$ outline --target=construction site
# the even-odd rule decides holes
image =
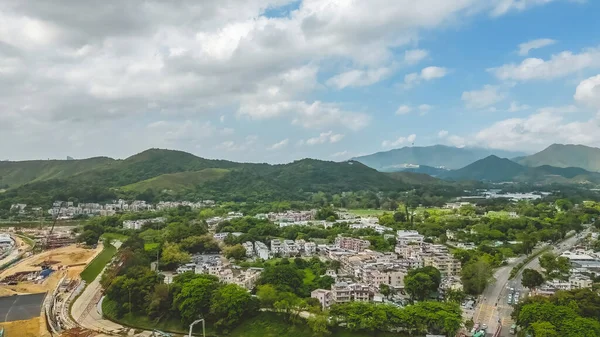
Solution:
[[[60,326],[61,320],[55,318],[53,307],[54,303],[61,299],[64,293],[72,294],[74,289],[82,284],[79,275],[84,269],[103,249],[102,245],[92,248],[72,244],[56,248],[49,248],[40,253],[28,256],[24,255],[20,260],[0,272],[0,297],[0,315],[2,311],[22,313],[13,317],[7,316],[0,325],[4,328],[4,337],[20,336],[19,337],[56,336],[59,334],[51,334],[51,325]],[[92,336],[92,333],[76,329],[62,336]],[[48,322],[45,313],[50,313],[52,319]],[[67,312],[64,307],[61,311]],[[54,247],[50,243],[49,247]]]

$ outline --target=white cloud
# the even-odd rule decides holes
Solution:
[[[512,101],[508,109],[509,112],[518,112],[530,109],[530,106],[529,106],[525,104],[520,104],[516,101]]]
[[[410,106],[406,105],[401,105],[396,111],[396,115],[404,115],[409,113],[413,110],[412,109]]]
[[[576,91],[574,97],[576,101],[600,110],[600,75],[597,75],[584,80],[577,86]]]
[[[423,60],[429,56],[429,52],[427,50],[421,49],[415,49],[413,50],[409,50],[405,51],[404,59],[406,63],[412,65],[412,64],[416,64]]]
[[[350,153],[347,151],[339,151],[341,152],[337,152],[331,155],[332,158],[346,158],[350,157]]]
[[[103,2],[82,0],[54,2],[50,5],[34,1],[0,1],[0,49],[0,129],[0,153],[11,158],[61,156],[65,152],[80,157],[91,155],[124,155],[166,142],[163,134],[156,140],[146,136],[145,125],[135,124],[142,120],[171,120],[175,123],[213,119],[235,112],[255,120],[270,118],[286,118],[295,125],[327,129],[337,123],[355,131],[369,124],[370,116],[343,102],[313,102],[310,94],[319,87],[318,78],[332,63],[345,65],[363,72],[354,81],[340,82],[341,86],[362,85],[385,78],[383,68],[420,60],[424,54],[416,52],[396,54],[418,39],[421,31],[431,31],[495,9],[500,0],[485,2],[477,0],[396,0],[356,0],[351,2],[332,0],[182,0],[178,1],[136,0]],[[80,130],[81,152],[56,134],[59,129],[68,134],[70,130]],[[266,17],[265,11],[296,2],[298,8],[281,17]],[[186,139],[199,138],[191,133],[180,141],[172,141],[171,147],[185,148]],[[424,78],[433,79],[440,73],[432,69],[416,74]],[[214,150],[216,144],[204,139],[207,149]],[[261,128],[265,123],[256,122],[244,126]],[[112,130],[124,131],[118,138]],[[220,152],[207,153],[217,157]],[[82,149],[94,149],[94,153]]]
[[[600,118],[596,116],[588,120],[578,121],[573,121],[564,117],[570,115],[573,110],[571,106],[564,107],[551,107],[539,110],[535,113],[525,118],[512,118],[500,121],[478,132],[474,137],[474,143],[489,147],[509,150],[532,151],[538,151],[552,143],[570,143],[596,146],[600,145]]]
[[[234,152],[251,151],[256,142],[259,137],[252,135],[245,137],[245,142],[238,142],[231,140],[225,141],[219,144],[215,147],[217,150],[230,152]]]
[[[326,143],[334,143],[338,142],[343,139],[344,135],[342,134],[334,134],[333,131],[324,132],[319,135],[319,136],[308,139],[305,143],[308,145],[314,145]]]
[[[274,144],[269,147],[268,146],[268,150],[273,150],[271,151],[278,150],[285,148],[289,143],[289,138],[288,140],[287,138],[283,140]]]
[[[468,91],[462,93],[461,99],[465,104],[467,108],[474,109],[481,109],[489,107],[501,101],[505,98],[505,94],[501,92],[499,86],[485,85],[482,89],[478,90]]]
[[[552,55],[548,61],[538,58],[528,58],[524,60],[519,64],[508,64],[495,68],[487,69],[491,72],[498,78],[502,80],[529,81],[527,80],[547,80],[557,78],[564,77],[582,70],[590,68],[600,68],[600,48],[586,50],[576,55],[570,51],[564,51],[558,54]]]
[[[556,43],[556,41],[555,40],[544,38],[546,39],[538,39],[519,44],[519,52],[518,50],[519,55],[523,56],[527,56],[530,50],[537,49],[545,47]]]
[[[384,148],[388,148],[397,147],[406,144],[413,144],[416,139],[416,134],[412,134],[406,137],[402,137],[402,136],[394,140],[386,140],[382,142],[382,147]]]
[[[369,124],[370,120],[370,116],[366,114],[342,110],[338,105],[316,101],[310,104],[302,101],[285,101],[269,104],[260,104],[246,103],[240,106],[238,114],[242,116],[246,116],[252,119],[266,119],[289,115],[293,116],[292,124],[299,125],[308,128],[323,128],[334,125],[341,125],[353,130],[360,130]]]
[[[430,111],[433,107],[431,105],[425,104],[420,104],[418,108],[420,112],[422,115],[425,114]]]
[[[225,115],[221,115],[219,119],[221,123],[224,123],[225,121],[225,117],[226,119]]]
[[[448,136],[449,132],[446,130],[440,130],[438,133],[438,138],[446,138],[444,137]]]
[[[503,15],[511,11],[522,11],[531,7],[546,4],[556,0],[498,0],[490,2],[493,5],[492,16],[498,16]],[[571,1],[577,1],[573,0]]]
[[[347,87],[355,87],[368,86],[376,83],[382,80],[391,74],[392,70],[386,67],[379,68],[370,70],[353,70],[339,74],[331,78],[327,81],[327,85],[339,89],[343,89]]]
[[[442,67],[431,66],[422,69],[420,73],[412,73],[405,75],[404,80],[405,84],[403,85],[407,88],[409,88],[424,81],[429,81],[447,76],[448,70]]]

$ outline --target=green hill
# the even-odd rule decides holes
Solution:
[[[420,165],[438,168],[443,167],[447,169],[458,169],[490,155],[496,155],[504,157],[515,157],[523,154],[521,153],[511,152],[479,148],[460,148],[441,145],[433,145],[435,146],[417,147],[405,147],[355,158],[353,159],[375,169],[388,172],[404,170],[412,165]]]
[[[123,190],[137,192],[141,193],[150,190],[157,192],[165,191],[166,190],[177,193],[194,188],[194,186],[201,185],[209,181],[221,179],[230,171],[226,169],[214,168],[209,168],[205,170],[158,175],[159,176],[128,185],[122,187]]]
[[[32,182],[41,181],[52,179],[58,179],[70,177],[80,173],[99,168],[108,168],[116,162],[113,158],[102,157],[79,160],[43,160],[12,162],[0,162],[0,187],[4,186],[13,187]]]
[[[556,183],[591,183],[596,184],[600,183],[600,174],[573,167],[560,168],[547,165],[536,167],[527,167],[514,162],[508,159],[495,156],[490,156],[458,170],[450,171],[442,177],[453,180],[477,180],[495,182],[522,182],[547,184]]]
[[[316,192],[341,193],[348,191],[387,191],[408,188],[413,182],[399,180],[355,161],[343,162],[336,162],[306,159],[280,165],[237,163],[228,161],[204,159],[185,152],[166,150],[152,149],[122,160],[105,159],[92,166],[87,161],[73,161],[80,169],[62,170],[59,175],[53,171],[47,172],[41,161],[33,165],[37,174],[28,179],[21,179],[18,184],[13,181],[9,183],[10,188],[0,195],[0,201],[8,199],[12,202],[47,205],[54,200],[65,200],[71,198],[92,202],[104,201],[122,197],[127,198],[142,198],[154,200],[158,198],[209,199],[238,201],[257,200],[302,200]]]
[[[520,164],[531,167],[537,167],[545,165],[562,168],[573,167],[578,167],[593,172],[600,172],[600,149],[583,145],[559,144],[554,144],[535,154],[528,156],[514,159]]]

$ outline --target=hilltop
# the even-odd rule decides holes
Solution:
[[[222,160],[205,159],[182,151],[151,149],[122,160],[108,158],[61,161],[12,162],[5,165],[3,173],[8,188],[0,197],[32,204],[47,204],[54,200],[65,200],[71,198],[93,202],[120,197],[153,199],[158,195],[185,198],[203,198],[221,200],[302,200],[312,193],[323,192],[332,194],[353,191],[389,191],[407,188],[414,184],[435,183],[435,178],[420,176],[393,177],[355,161],[339,162],[305,159],[279,165],[240,163]]]
[[[433,145],[435,146],[417,147],[406,147],[354,158],[353,159],[375,169],[382,171],[401,171],[407,169],[414,169],[415,165],[449,169],[458,169],[491,155],[495,155],[503,157],[513,157],[522,156],[523,153],[477,148],[461,148],[442,145]]]
[[[600,149],[598,148],[581,145],[564,144],[554,144],[539,152],[525,157],[515,158],[516,162],[522,165],[533,167],[541,166],[545,165],[564,168],[569,167],[578,167],[593,172],[600,172]]]
[[[501,158],[492,155],[468,165],[463,168],[445,173],[442,178],[453,180],[477,180],[495,182],[517,182],[540,183],[546,184],[553,183],[600,183],[600,174],[587,171],[581,168],[571,167],[555,167],[547,165],[535,167],[527,167],[505,158]]]

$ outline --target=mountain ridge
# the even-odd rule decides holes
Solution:
[[[569,144],[552,144],[543,150],[532,155],[514,159],[517,163],[530,167],[534,167],[546,165],[563,168],[570,167],[578,167],[591,172],[600,172],[600,148],[597,148],[583,145]]]
[[[505,157],[518,157],[524,153],[478,148],[461,148],[443,145],[433,145],[422,147],[405,147],[353,158],[351,159],[361,162],[366,165],[381,171],[400,171],[405,169],[401,165],[421,165],[436,168],[455,169],[459,169],[480,159],[482,159],[492,154],[496,154]]]

